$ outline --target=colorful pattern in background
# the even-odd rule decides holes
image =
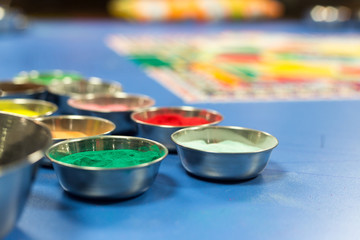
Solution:
[[[141,66],[148,75],[169,89],[187,103],[206,102],[270,101],[299,100],[309,100],[360,99],[360,35],[306,35],[254,32],[225,32],[214,35],[190,35],[152,36],[148,35],[140,36],[133,36],[113,35],[108,37],[107,42],[108,46],[119,54],[124,55]]]

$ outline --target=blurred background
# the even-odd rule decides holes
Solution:
[[[101,0],[0,0],[0,5],[7,6],[20,10],[26,15],[32,17],[76,17],[107,18],[115,18],[136,21],[173,21],[196,20],[203,21],[224,19],[229,20],[238,20],[264,18],[301,19],[308,15],[311,10],[318,5],[324,6],[341,7],[349,12],[345,13],[352,18],[358,17],[358,10],[360,6],[360,0],[257,0],[107,0],[109,1]],[[332,8],[321,14],[337,14]]]

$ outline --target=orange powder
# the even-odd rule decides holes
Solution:
[[[78,131],[60,130],[53,130],[51,131],[53,138],[67,139],[72,138],[76,138],[87,137],[87,135],[83,133]]]

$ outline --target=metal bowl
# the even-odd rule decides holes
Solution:
[[[95,95],[88,95],[82,96],[75,98],[70,98],[68,101],[68,105],[75,109],[76,114],[95,116],[104,118],[110,120],[116,124],[116,128],[112,134],[117,134],[134,135],[137,129],[136,123],[132,121],[130,117],[131,113],[142,108],[145,108],[153,106],[155,102],[154,99],[144,95],[140,95],[123,93],[119,93],[115,94]]]
[[[28,72],[24,71],[20,72],[17,76],[14,77],[14,82],[19,83],[34,83],[48,86],[52,81],[57,80],[79,80],[83,79],[83,76],[79,73],[75,71],[50,70],[46,71],[39,71],[33,70]]]
[[[226,126],[208,126],[204,127],[197,127],[182,129],[172,134],[171,138],[175,142],[180,159],[183,166],[188,172],[200,177],[221,180],[243,180],[255,177],[264,170],[269,160],[270,155],[272,151],[278,144],[278,140],[273,136],[267,133],[257,130],[238,127]],[[243,148],[235,151],[204,150],[197,145],[192,145],[187,142],[201,140],[208,144],[229,140],[238,142],[245,145]],[[246,150],[252,148],[257,150]]]
[[[70,193],[81,197],[107,199],[124,199],[136,196],[146,191],[152,184],[156,178],[161,161],[167,156],[168,152],[166,148],[161,144],[144,138],[121,136],[98,136],[100,137],[71,140],[67,140],[53,145],[46,153],[47,157],[51,160],[56,174],[61,185],[64,190]],[[161,154],[161,157],[150,162],[129,167],[118,168],[83,167],[61,162],[61,158],[68,155],[80,152],[87,151],[112,150],[117,149],[131,149],[143,151],[151,150],[152,147],[157,147]]]
[[[87,116],[71,115],[58,115],[60,116],[55,116],[36,118],[36,120],[44,124],[49,128],[52,133],[53,137],[53,143],[57,143],[64,140],[85,137],[89,137],[108,134],[112,133],[115,128],[115,124],[112,122],[103,118]],[[73,135],[63,136],[57,136],[56,131],[69,131],[73,132]],[[41,165],[46,166],[51,166],[50,160],[44,157],[42,161],[41,160]],[[76,134],[75,136],[74,131]]]
[[[84,95],[99,94],[112,94],[122,92],[122,87],[120,83],[116,82],[106,82],[98,78],[90,78],[87,80],[75,80],[69,79],[52,81],[48,86],[48,100],[58,105],[59,109],[62,114],[74,114],[74,109],[70,107],[67,103],[68,99],[75,97],[79,97]]]
[[[45,150],[51,143],[51,134],[49,129],[43,125],[37,123],[31,119],[12,114],[0,113],[0,129],[1,133],[0,150],[0,237],[2,239],[12,230],[22,211],[26,201],[33,181],[36,173],[36,167],[38,162],[42,157]]]
[[[17,83],[10,81],[2,81],[4,82],[0,82],[0,90],[2,91],[1,98],[17,98],[36,99],[45,99],[47,91],[46,86],[38,84],[32,83]]]
[[[210,123],[200,125],[203,126],[215,125],[223,120],[223,116],[219,113],[215,111],[206,109],[200,109],[188,106],[182,106],[180,107],[153,107],[136,111],[130,116],[132,120],[137,123],[138,129],[138,135],[142,137],[152,139],[156,141],[160,142],[166,146],[169,151],[176,151],[176,146],[171,139],[171,134],[181,129],[190,126],[182,126],[160,125],[148,123],[145,121],[158,115],[167,114],[177,114],[181,115],[185,117],[200,117],[206,119]]]
[[[29,99],[0,99],[0,111],[6,112],[14,114],[19,114],[27,117],[31,117],[33,118],[43,116],[48,116],[56,112],[58,108],[55,104],[43,100]]]

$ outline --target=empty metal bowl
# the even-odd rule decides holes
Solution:
[[[74,108],[77,114],[95,116],[104,118],[110,120],[116,124],[116,128],[112,134],[119,134],[134,135],[136,132],[136,123],[132,121],[130,117],[131,113],[142,108],[145,108],[153,106],[155,102],[152,98],[144,95],[122,93],[117,94],[95,95],[87,95],[69,99],[68,103],[70,107]]]
[[[238,127],[226,126],[208,126],[204,127],[193,127],[180,130],[172,134],[171,138],[176,143],[177,149],[182,165],[188,172],[200,177],[221,180],[243,180],[255,177],[264,170],[269,160],[270,155],[272,151],[278,144],[278,140],[273,136],[267,133],[257,130]],[[222,150],[215,149],[216,144],[223,142]],[[230,151],[227,149],[231,147]]]
[[[152,184],[156,178],[161,161],[167,156],[168,152],[165,146],[154,141],[142,138],[123,136],[98,136],[100,137],[71,140],[67,140],[53,145],[46,153],[47,157],[51,160],[56,174],[61,185],[64,190],[70,193],[81,197],[107,199],[124,199],[136,196],[146,191]],[[69,164],[62,162],[61,159],[65,156],[79,152],[122,149],[131,149],[141,151],[152,151],[155,147],[161,156],[161,157],[146,163],[141,164],[129,167],[117,168],[86,167]]]
[[[83,76],[79,73],[75,71],[50,70],[46,71],[41,71],[33,70],[28,72],[24,71],[20,72],[15,78],[14,76],[14,81],[18,83],[34,83],[44,85],[49,85],[52,81],[57,80],[79,80],[83,79]]]
[[[0,150],[0,239],[3,239],[13,228],[23,209],[34,178],[36,173],[36,167],[38,162],[42,157],[45,151],[51,143],[51,134],[49,129],[45,126],[27,118],[16,115],[4,113],[0,113],[0,129],[1,133]]]
[[[53,116],[36,118],[36,120],[46,125],[50,130],[52,134],[53,144],[64,140],[78,138],[89,137],[108,134],[112,132],[115,128],[115,124],[112,122],[103,118],[87,116],[71,115],[60,115],[56,116]],[[44,166],[51,166],[50,160],[44,157],[41,163]]]
[[[0,99],[0,111],[16,114],[19,114],[28,117],[33,117],[48,116],[56,112],[58,108],[55,104],[43,100],[29,99]]]
[[[59,109],[62,114],[74,114],[74,109],[70,107],[67,103],[68,99],[85,95],[98,94],[111,94],[115,93],[122,92],[122,87],[120,83],[116,82],[106,82],[101,79],[97,78],[90,78],[87,80],[75,80],[69,79],[52,81],[48,86],[48,92],[49,92],[47,100],[48,100],[58,105]]]
[[[37,99],[45,99],[47,91],[46,86],[38,84],[32,83],[17,83],[10,81],[2,81],[4,82],[0,82],[0,89],[2,92],[1,98],[18,98]]]
[[[171,134],[178,130],[190,126],[184,126],[164,125],[147,123],[146,121],[156,116],[167,114],[176,114],[180,115],[184,117],[197,117],[202,118],[208,121],[209,123],[200,125],[203,126],[215,125],[223,120],[223,116],[219,113],[215,111],[206,109],[200,109],[188,106],[182,106],[178,107],[153,107],[146,109],[142,109],[131,114],[131,119],[137,123],[138,129],[138,136],[151,139],[160,142],[166,146],[169,151],[176,151],[176,146],[171,139]]]

